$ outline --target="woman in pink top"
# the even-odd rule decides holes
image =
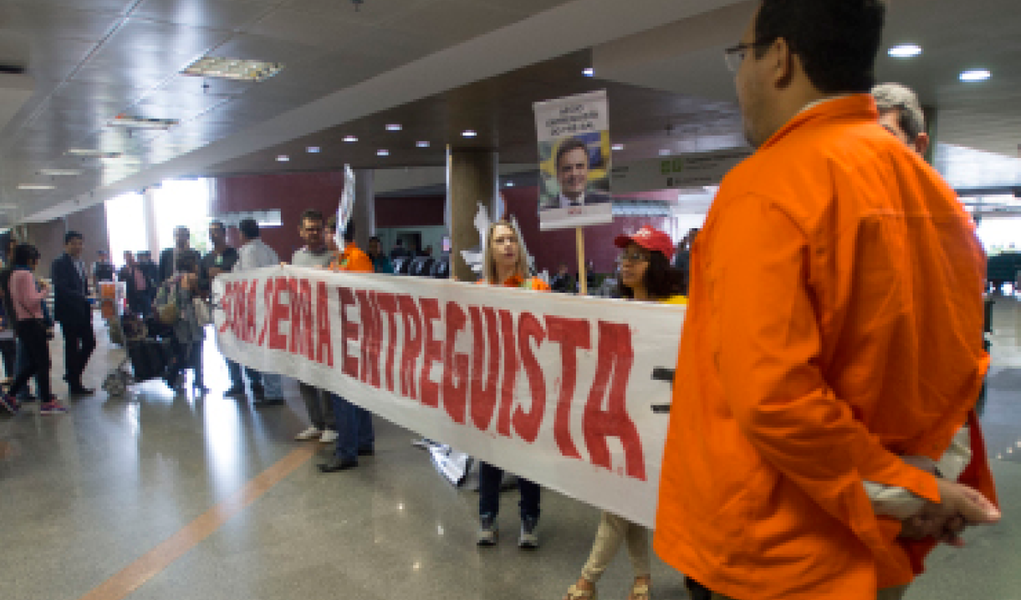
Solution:
[[[14,314],[16,334],[21,341],[28,357],[28,364],[17,375],[9,390],[0,400],[0,404],[12,414],[17,412],[19,408],[15,395],[33,374],[37,377],[38,391],[41,401],[40,414],[59,414],[67,411],[50,392],[50,358],[42,305],[49,292],[48,285],[36,281],[33,272],[39,260],[39,253],[33,245],[19,244],[14,251],[14,264],[7,291]]]

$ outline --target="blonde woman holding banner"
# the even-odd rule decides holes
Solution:
[[[543,280],[529,276],[527,258],[518,230],[512,223],[506,220],[493,222],[488,229],[483,259],[483,279],[479,280],[478,284],[520,288],[547,292],[551,289]],[[496,520],[499,509],[499,498],[503,469],[480,461],[479,478],[480,499],[479,503],[480,525],[477,541],[478,546],[491,546],[496,544],[498,532]],[[533,549],[538,547],[539,541],[536,530],[539,518],[540,489],[537,483],[519,478],[521,529],[518,544],[521,548]]]
[[[621,268],[620,294],[624,299],[686,305],[686,298],[682,294],[681,274],[669,264],[669,257],[673,255],[674,247],[670,237],[664,232],[645,226],[632,236],[619,235],[613,243],[623,251],[620,256]],[[596,584],[603,572],[625,542],[634,572],[634,581],[627,600],[649,600],[651,583],[650,549],[648,532],[645,527],[608,512],[603,512],[590,555],[577,582],[570,587],[563,600],[597,600]]]

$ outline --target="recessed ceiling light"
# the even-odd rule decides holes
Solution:
[[[377,150],[377,156],[386,157],[384,156],[389,156],[389,151],[385,149],[381,149]]]
[[[275,63],[262,61],[215,57],[204,57],[197,60],[183,70],[180,74],[195,76],[222,78],[231,80],[260,82],[280,72],[285,66],[281,63]]]
[[[617,143],[619,144],[614,144],[611,146],[611,150],[616,151],[620,151],[624,150],[624,144]]]
[[[349,143],[353,143],[358,141],[357,137],[353,135],[348,135],[343,138],[343,142]]]
[[[590,67],[583,69],[583,75],[586,77],[593,77],[594,75],[594,68]]]
[[[505,187],[514,187],[514,185],[515,185],[513,181],[508,181],[505,183]]]
[[[466,130],[462,132],[462,136],[468,138],[473,138],[477,136],[478,135],[476,131],[472,130]]]
[[[988,80],[991,76],[990,71],[983,69],[975,69],[962,72],[959,77],[961,82],[978,82]]]
[[[41,169],[39,172],[40,175],[49,176],[75,176],[80,175],[83,171],[72,169]]]
[[[400,124],[392,123],[386,125],[386,130],[389,131],[401,131],[402,127]]]
[[[896,58],[909,58],[919,56],[922,52],[922,48],[915,44],[901,44],[891,47],[888,51],[888,56]]]
[[[56,187],[52,185],[40,184],[20,184],[16,187],[21,190],[52,190]]]
[[[288,155],[279,155],[275,158],[277,162],[287,162],[290,160]]]
[[[667,156],[671,154],[671,150],[667,149],[663,149],[659,150],[659,155],[662,156]]]
[[[319,153],[321,152],[321,148],[317,146],[310,146],[306,148],[307,153],[316,154],[314,153]]]
[[[430,147],[430,142],[428,141],[417,141],[416,143],[416,147],[421,148],[426,148]]]

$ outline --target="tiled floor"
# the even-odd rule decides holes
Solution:
[[[516,549],[516,493],[506,492],[501,516],[502,540],[496,548],[479,550],[474,544],[477,494],[450,486],[433,469],[425,452],[410,446],[411,433],[377,420],[377,453],[352,471],[323,476],[309,460],[137,588],[119,595],[133,600],[343,598],[358,599],[560,599],[586,557],[598,518],[597,511],[578,501],[543,491],[542,548],[532,553]],[[211,344],[207,349],[208,383],[215,390],[205,398],[173,395],[159,382],[141,383],[127,399],[109,399],[104,393],[72,402],[69,416],[40,417],[32,404],[18,417],[0,419],[0,597],[4,600],[71,600],[81,598],[234,493],[302,445],[290,440],[305,424],[304,408],[292,383],[284,387],[289,400],[286,406],[253,409],[246,401],[224,398],[226,370]],[[1003,298],[995,306],[992,369],[983,417],[1005,514],[1003,524],[970,532],[966,550],[940,549],[930,560],[930,572],[911,589],[908,599],[946,600],[966,597],[1021,600],[1021,528],[1013,518],[1021,499],[1021,310],[1017,301]],[[90,365],[87,384],[98,388],[107,370],[123,356],[123,351],[108,344],[100,328],[100,346]],[[630,569],[621,555],[600,585],[602,598],[625,598]],[[655,598],[684,598],[680,576],[659,562],[654,565]],[[60,337],[53,347],[55,383],[62,373]]]

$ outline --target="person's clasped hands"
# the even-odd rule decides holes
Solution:
[[[994,524],[1000,520],[1002,514],[993,504],[978,491],[962,484],[938,478],[937,482],[940,499],[938,503],[927,501],[919,513],[903,521],[900,537],[915,540],[930,538],[957,547],[962,547],[965,543],[961,535],[968,526]]]

